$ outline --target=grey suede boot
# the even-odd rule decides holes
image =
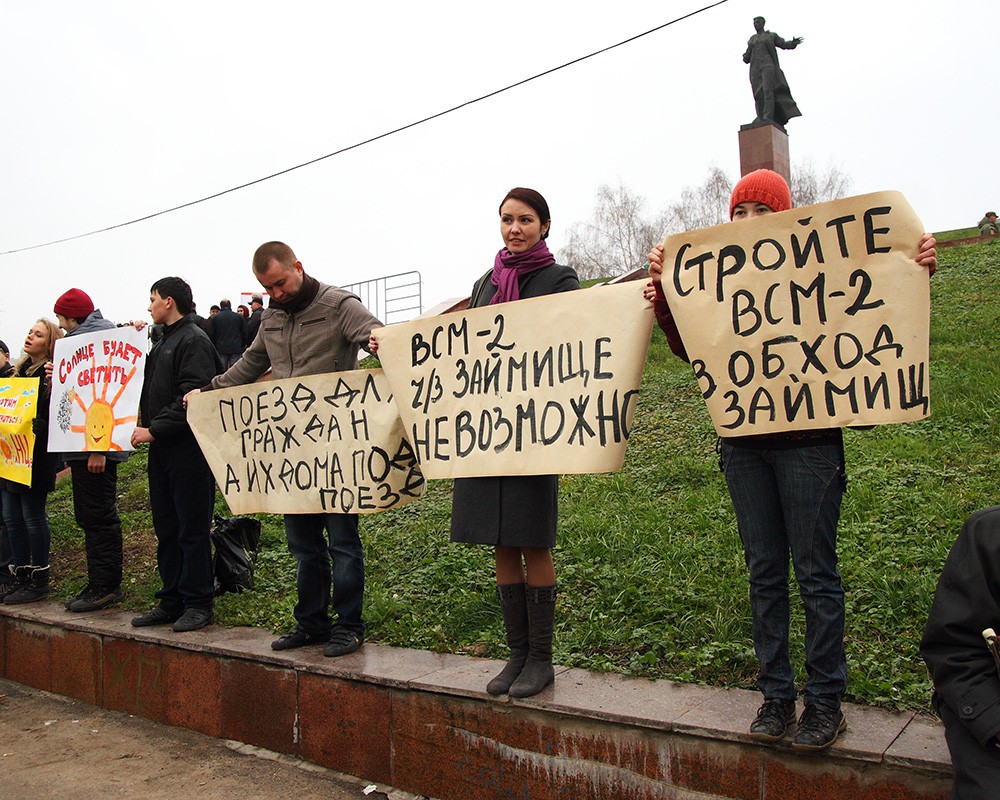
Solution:
[[[34,602],[40,600],[49,594],[49,566],[42,567],[26,566],[18,569],[28,571],[28,576],[24,583],[15,591],[4,598],[4,603],[12,605]]]
[[[520,698],[535,696],[554,681],[554,670],[552,660],[552,648],[556,591],[556,585],[544,587],[527,586],[526,591],[526,604],[529,630],[528,657],[520,674],[508,690],[509,696]]]
[[[510,654],[508,662],[500,673],[487,684],[487,692],[492,695],[505,694],[521,672],[528,654],[528,620],[526,606],[525,583],[497,585],[497,593],[503,616]]]

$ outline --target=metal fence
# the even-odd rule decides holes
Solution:
[[[387,325],[407,321],[422,313],[422,285],[420,273],[416,271],[409,271],[346,285],[341,287],[359,296],[366,307],[377,317]]]

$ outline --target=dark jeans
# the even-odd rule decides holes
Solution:
[[[289,551],[297,559],[297,585],[298,599],[294,611],[298,627],[316,636],[326,636],[334,625],[329,612],[332,582],[332,607],[337,617],[337,624],[362,634],[366,631],[362,616],[364,585],[364,561],[356,514],[286,514],[284,518],[286,535]]]
[[[87,460],[72,460],[71,464],[74,508],[76,524],[84,531],[89,585],[96,588],[115,590],[121,587],[122,575],[122,537],[121,524],[116,504],[117,498],[117,473],[118,463],[108,460],[103,473],[92,473],[87,469]]]
[[[157,539],[157,564],[163,587],[156,595],[164,609],[175,613],[185,608],[213,608],[214,578],[212,565],[210,536],[215,496],[214,478],[193,436],[166,442],[155,441],[149,446],[148,471],[150,506]]]
[[[21,492],[2,490],[3,515],[9,538],[13,565],[18,566],[27,566],[44,567],[49,565],[50,531],[46,514],[46,504],[48,492],[35,490]]]
[[[9,537],[7,533],[5,524],[0,521],[0,584],[12,580],[12,576],[10,572],[10,567],[12,564],[12,556]],[[2,514],[2,508],[0,508],[0,514]]]
[[[737,519],[749,573],[753,641],[760,664],[758,687],[766,699],[796,700],[794,676],[789,656],[789,557],[790,553],[805,611],[805,641],[807,678],[803,691],[804,701],[836,709],[846,688],[847,670],[844,648],[845,602],[837,564],[836,535],[843,489],[843,456],[838,444],[779,449],[761,449],[722,442],[723,467]]]

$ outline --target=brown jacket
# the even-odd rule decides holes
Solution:
[[[371,329],[383,324],[368,311],[357,296],[339,288],[320,283],[318,295],[304,310],[293,314],[272,307],[263,311],[258,335],[236,364],[223,374],[213,378],[212,388],[223,388],[250,383],[261,377],[270,368],[274,378],[278,379],[357,369],[359,347],[367,344]]]

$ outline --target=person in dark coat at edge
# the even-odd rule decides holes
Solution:
[[[216,352],[204,330],[199,327],[191,314],[192,296],[190,286],[179,277],[164,277],[152,285],[149,310],[154,323],[163,325],[163,338],[148,354],[140,402],[140,423],[131,435],[132,446],[149,443],[148,462],[149,501],[157,543],[157,565],[163,586],[156,594],[158,605],[131,620],[132,626],[141,627],[172,624],[175,632],[195,631],[213,622],[214,579],[210,537],[215,497],[215,480],[187,421],[183,399],[186,393],[209,382],[217,372]]]
[[[944,564],[920,646],[934,685],[933,704],[945,726],[945,736],[954,766],[952,800],[996,800],[1000,793],[1000,663],[995,646],[990,646],[984,636],[986,629],[1000,630],[1000,505],[975,512],[965,523]]]
[[[121,523],[117,508],[118,464],[126,460],[129,453],[113,449],[109,449],[102,451],[81,451],[60,454],[59,459],[67,463],[71,470],[75,521],[84,532],[88,579],[87,583],[79,593],[64,603],[66,610],[77,612],[92,612],[121,602],[125,598],[122,591],[123,547]],[[54,304],[58,325],[66,332],[66,337],[79,336],[103,330],[112,330],[117,326],[104,318],[87,293],[73,287],[61,295]]]
[[[551,549],[556,544],[558,475],[519,475],[493,477],[461,478],[455,480],[451,526],[451,541],[495,546],[497,590],[511,656],[502,671],[487,684],[487,692],[494,695],[507,693],[513,697],[535,696],[555,680],[552,656],[556,579]],[[500,203],[500,231],[505,245],[496,255],[493,268],[475,283],[468,307],[478,307],[580,289],[579,279],[573,268],[556,264],[545,242],[551,226],[548,204],[539,192],[526,188],[513,188]],[[368,349],[379,348],[373,338]]]

